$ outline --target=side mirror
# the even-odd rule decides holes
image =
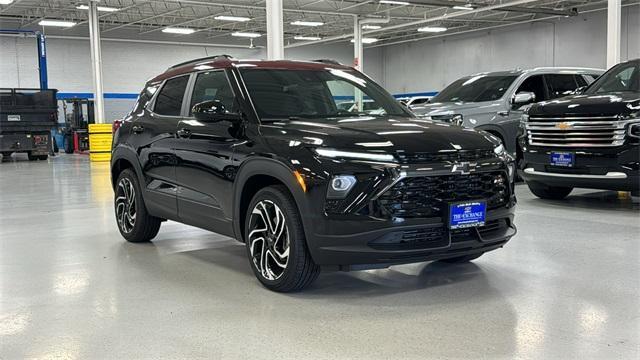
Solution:
[[[195,104],[192,109],[192,113],[196,120],[203,122],[213,122],[228,121],[235,122],[240,121],[240,115],[236,113],[229,112],[220,100],[210,100]]]
[[[584,90],[588,87],[586,86],[582,86],[577,88],[576,88],[573,93],[575,95],[579,95],[583,94]]]
[[[536,97],[534,92],[520,92],[515,95],[512,101],[512,104],[515,105],[520,106],[528,104],[535,102]]]

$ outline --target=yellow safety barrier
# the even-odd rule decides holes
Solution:
[[[94,162],[106,161],[110,161],[111,157],[112,137],[112,124],[89,124],[89,140],[90,160]]]

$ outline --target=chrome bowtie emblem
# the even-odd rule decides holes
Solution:
[[[458,162],[453,165],[452,172],[459,172],[464,175],[469,173],[473,170],[475,170],[476,164],[477,163],[463,162]]]
[[[559,129],[564,130],[571,128],[573,126],[569,123],[566,122],[562,122],[558,124],[555,126]]]

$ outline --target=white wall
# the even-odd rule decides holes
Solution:
[[[446,37],[383,47],[382,61],[384,65],[382,81],[386,88],[393,93],[427,92],[440,90],[447,85],[462,76],[485,71],[492,71],[543,66],[573,66],[606,68],[606,11],[601,11],[570,18],[562,18],[550,21],[525,24],[486,31],[481,31]],[[621,56],[623,60],[640,57],[640,5],[622,8],[622,47]]]

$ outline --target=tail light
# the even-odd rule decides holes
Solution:
[[[113,121],[112,128],[112,134],[115,134],[117,130],[121,127],[122,123],[122,121],[121,119],[117,119]]]

